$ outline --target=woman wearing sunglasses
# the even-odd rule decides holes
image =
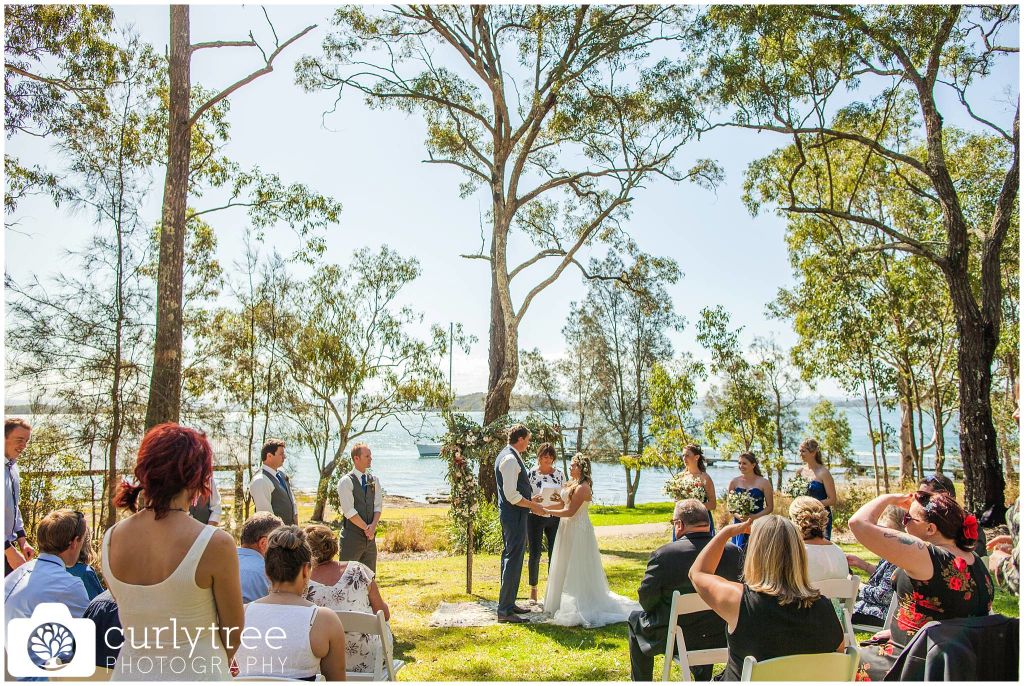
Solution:
[[[849,528],[862,545],[897,567],[894,586],[898,604],[888,640],[862,648],[858,680],[881,680],[917,632],[930,621],[988,615],[994,592],[992,580],[981,559],[973,553],[979,526],[974,515],[968,514],[947,494],[918,491],[911,494],[889,494],[880,496],[861,507],[849,521]],[[898,533],[877,524],[880,514],[890,505],[908,510],[903,521],[907,533]]]

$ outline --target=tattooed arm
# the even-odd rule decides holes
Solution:
[[[879,496],[862,506],[849,520],[849,528],[859,542],[880,557],[905,570],[912,579],[925,580],[931,578],[933,571],[927,543],[914,536],[881,526],[876,522],[887,506],[894,505],[908,508],[909,494],[887,494]]]

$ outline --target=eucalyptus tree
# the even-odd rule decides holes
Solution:
[[[250,31],[248,40],[221,40],[192,43],[189,5],[173,5],[169,7],[170,39],[167,62],[168,73],[165,168],[158,264],[155,338],[149,399],[146,418],[147,428],[166,421],[177,421],[180,413],[183,355],[183,302],[186,224],[192,217],[230,207],[247,207],[254,227],[266,228],[280,221],[286,223],[304,236],[336,221],[340,207],[334,201],[298,184],[287,186],[277,176],[256,169],[220,168],[216,159],[201,157],[201,170],[195,168],[196,157],[193,148],[205,143],[196,126],[210,112],[226,106],[228,97],[244,86],[273,71],[275,61],[281,52],[316,27],[311,25],[281,42],[271,23],[275,46],[264,49]],[[199,50],[253,48],[261,53],[263,62],[259,67],[221,90],[212,92],[193,87],[191,76],[191,60]],[[190,211],[188,199],[198,173],[202,173],[212,185],[230,188],[230,197],[224,205]],[[222,125],[206,144],[227,138],[227,127]],[[322,240],[314,234],[311,249],[322,250]]]
[[[594,368],[599,388],[592,401],[598,427],[599,450],[617,453],[626,473],[626,507],[633,507],[642,469],[653,465],[650,452],[645,453],[649,433],[651,375],[656,364],[671,359],[673,350],[667,333],[682,328],[684,321],[675,311],[665,285],[675,283],[680,275],[676,263],[670,259],[641,256],[628,269],[617,255],[611,254],[601,261],[593,260],[589,266],[594,273],[627,273],[626,280],[600,279],[591,281],[582,307],[584,327],[596,357]]]
[[[366,248],[357,250],[346,269],[332,264],[321,267],[307,281],[290,290],[287,311],[278,324],[285,333],[282,355],[290,379],[301,392],[300,398],[317,418],[310,417],[304,424],[306,433],[324,441],[314,455],[319,475],[318,488],[312,518],[322,520],[332,477],[345,458],[345,448],[356,439],[384,429],[392,422],[401,423],[403,414],[428,408],[446,408],[451,400],[440,363],[448,353],[449,332],[434,324],[427,339],[421,341],[410,329],[422,325],[423,315],[398,304],[399,297],[416,279],[421,271],[417,260],[404,258],[386,246],[375,253]],[[321,413],[327,411],[331,428],[324,430]],[[454,342],[464,343],[459,325]]]
[[[874,231],[878,236],[865,250],[893,249],[919,256],[943,275],[952,300],[959,340],[960,447],[964,463],[967,507],[995,524],[1003,520],[1003,482],[990,403],[992,361],[1001,331],[1003,300],[1001,261],[1008,233],[1014,229],[1019,181],[1019,107],[1014,101],[1001,111],[983,106],[981,91],[995,68],[1019,51],[1014,39],[1019,14],[1016,6],[783,5],[712,7],[705,16],[710,48],[705,82],[729,109],[729,125],[789,135],[793,143],[766,163],[755,165],[751,175],[770,184],[763,198],[787,215],[811,215],[833,223],[838,233]],[[998,142],[1000,154],[991,158],[992,193],[983,204],[968,204],[957,181],[956,156],[951,149],[950,122],[955,115],[967,120]],[[930,207],[938,223],[925,227],[904,227],[894,220],[885,204],[873,202],[893,186]],[[884,188],[865,181],[845,192],[830,181],[839,168],[835,156],[859,156],[862,166],[878,165],[888,170]]]
[[[561,332],[566,345],[566,353],[558,365],[558,371],[563,381],[570,403],[576,414],[576,450],[585,452],[594,432],[587,433],[587,428],[593,421],[594,406],[600,387],[597,371],[599,362],[598,354],[591,342],[586,325],[586,315],[579,303],[570,303],[569,314]]]
[[[117,488],[123,437],[139,435],[147,369],[142,355],[152,339],[147,324],[152,304],[151,284],[146,277],[148,239],[142,207],[152,182],[148,170],[159,148],[158,102],[153,96],[159,84],[158,56],[135,36],[127,33],[120,45],[115,76],[105,89],[79,93],[77,99],[49,112],[51,126],[61,134],[53,138],[62,166],[52,169],[56,182],[50,190],[55,203],[88,212],[97,230],[84,249],[77,254],[76,266],[44,282],[37,276],[24,287],[8,278],[5,285],[13,296],[9,302],[7,344],[14,353],[11,375],[40,392],[45,391],[66,409],[84,411],[83,425],[93,425],[99,416],[101,429],[83,431],[98,436],[105,451],[106,491],[105,526],[111,526],[117,517],[112,503]]]
[[[812,407],[809,413],[807,431],[809,435],[817,440],[827,466],[831,469],[834,464],[848,470],[857,466],[852,449],[851,430],[848,419],[844,413],[838,411],[834,404],[827,399],[823,399]]]
[[[651,372],[649,387],[650,425],[653,443],[646,448],[656,452],[671,466],[680,467],[681,463],[671,464],[673,459],[679,459],[687,444],[698,442],[699,423],[691,412],[697,400],[697,382],[706,379],[705,365],[687,353],[677,359],[656,363]]]
[[[709,390],[705,400],[708,413],[703,423],[703,432],[709,443],[727,457],[738,452],[760,452],[769,479],[783,468],[782,456],[777,453],[773,420],[773,404],[766,387],[754,364],[745,357],[739,342],[739,335],[742,329],[730,329],[730,315],[720,306],[702,309],[697,326],[697,341],[711,353],[710,371],[718,377],[718,383]]]
[[[324,40],[322,55],[304,57],[297,66],[297,82],[307,90],[352,91],[365,95],[368,105],[422,115],[427,127],[427,163],[450,166],[464,175],[459,194],[465,198],[481,188],[488,204],[488,226],[480,251],[463,256],[488,263],[490,288],[489,373],[484,419],[486,425],[507,414],[519,371],[518,331],[536,297],[575,265],[582,269],[584,249],[600,241],[621,248],[631,247],[623,226],[637,190],[654,177],[714,184],[720,176],[716,165],[703,159],[684,172],[671,166],[677,150],[694,135],[697,102],[671,86],[681,67],[652,55],[663,46],[684,44],[696,38],[694,29],[676,21],[680,8],[651,5],[406,5],[371,11],[353,6],[338,9],[332,21],[337,30]],[[494,492],[494,476],[485,460],[480,466],[480,483],[489,494]],[[530,246],[523,258],[512,247],[518,243]]]
[[[792,364],[789,354],[772,338],[759,338],[754,339],[752,346],[755,376],[759,379],[770,401],[772,426],[775,436],[775,454],[782,459],[787,452],[794,453],[799,443],[799,434],[802,427],[795,405],[802,387],[798,369]],[[780,461],[780,467],[776,474],[776,487],[781,489],[782,470]]]

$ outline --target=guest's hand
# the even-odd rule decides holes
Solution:
[[[735,523],[728,524],[720,529],[720,533],[726,533],[730,537],[737,535],[750,533],[752,522],[753,521],[749,519]]]
[[[856,555],[847,553],[846,556],[847,561],[849,566],[860,569],[865,569],[866,563],[863,559]]]
[[[914,501],[914,493],[908,493],[906,494],[895,494],[892,496],[895,502],[893,504],[904,510],[909,511],[911,505]]]
[[[21,539],[19,543],[22,555],[23,555],[26,561],[32,559],[35,555],[35,550],[25,539]]]
[[[986,546],[988,550],[1002,549],[1001,545],[1009,548],[1010,552],[1012,552],[1012,537],[1008,535],[999,535],[989,540]]]
[[[365,535],[368,540],[373,540],[375,537],[376,525],[370,523],[364,531]]]
[[[891,640],[891,630],[885,629],[874,634],[871,638],[872,641],[879,642],[883,642]]]

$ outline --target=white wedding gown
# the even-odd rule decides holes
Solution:
[[[572,517],[562,519],[559,525],[552,553],[544,602],[544,610],[552,615],[551,622],[557,625],[595,627],[626,621],[632,611],[641,609],[639,603],[611,592],[605,575],[594,529],[588,514],[589,501],[586,501]],[[563,501],[569,502],[564,488],[562,492]]]

